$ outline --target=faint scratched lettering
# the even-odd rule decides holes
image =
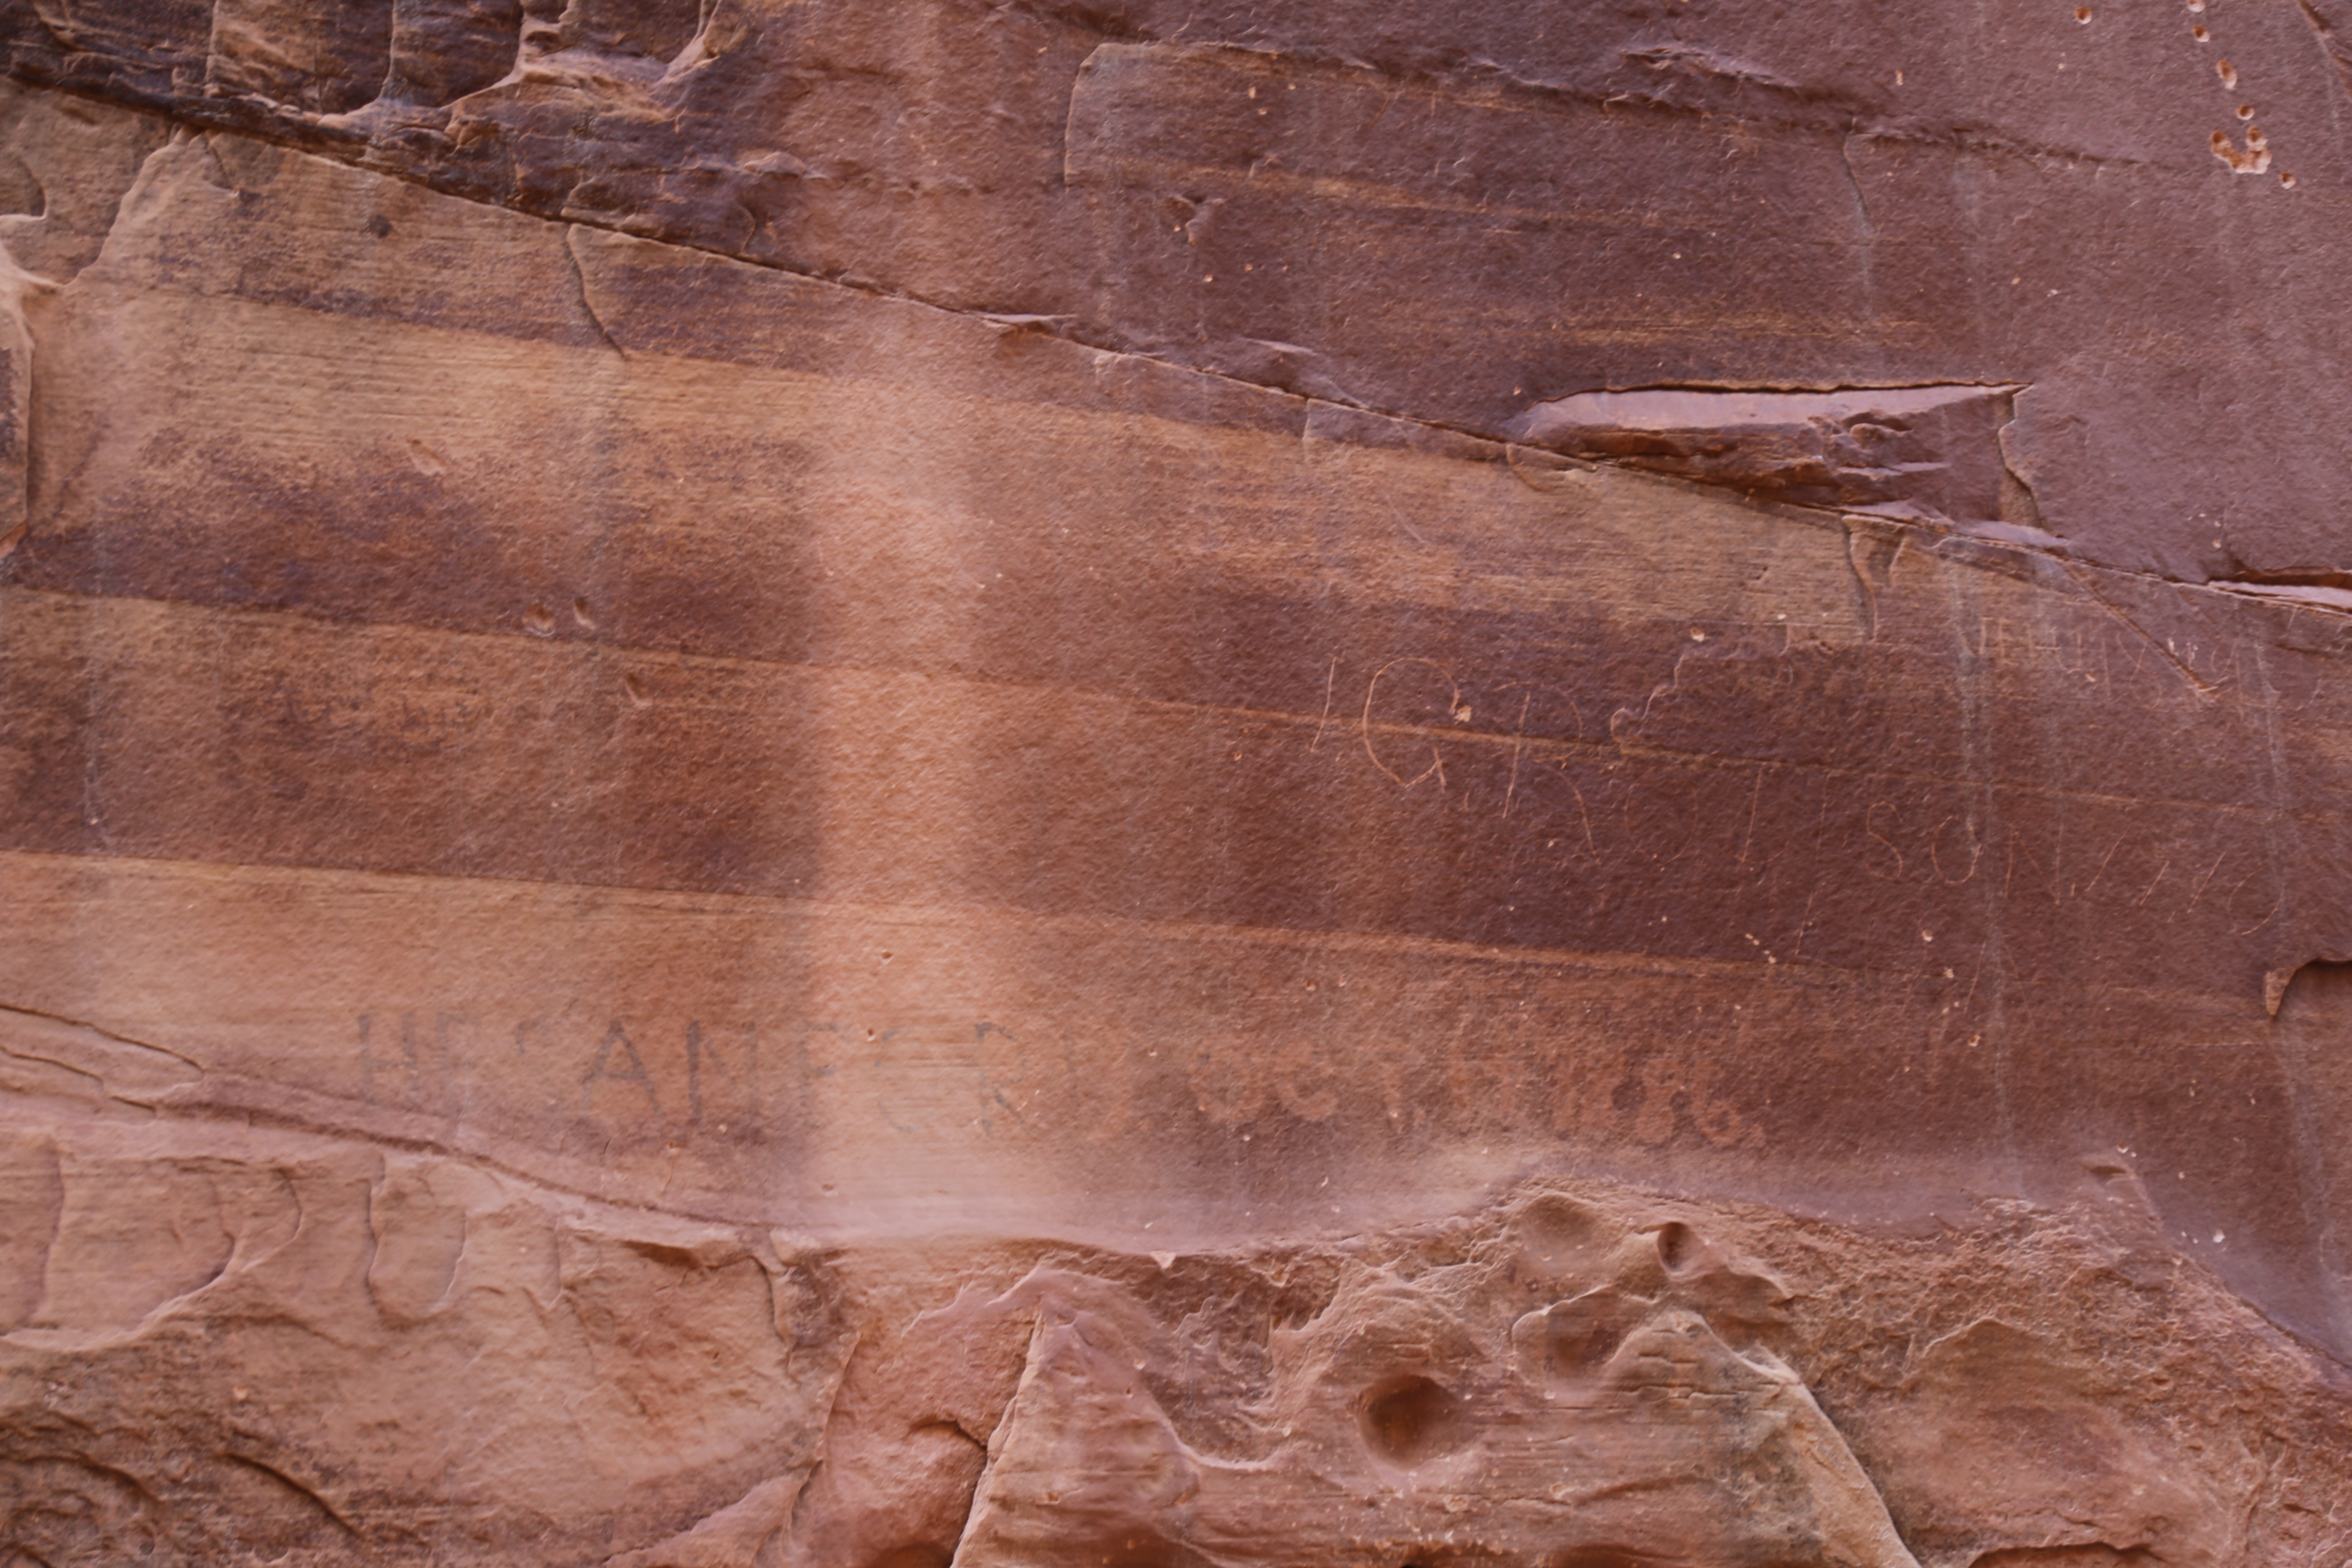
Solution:
[[[355,1015],[362,1095],[367,1102],[421,1107],[469,1102],[509,1074],[533,1078],[566,1059],[578,1064],[579,1110],[625,1137],[773,1136],[813,1119],[873,1124],[911,1140],[958,1131],[993,1140],[1118,1137],[1172,1092],[1208,1122],[1221,1128],[1307,1126],[1360,1118],[1396,1137],[1520,1138],[1661,1147],[1682,1138],[1725,1149],[1762,1146],[1763,1131],[1727,1086],[1725,1061],[1690,1044],[1638,1054],[1624,1021],[1586,1018],[1545,1028],[1515,1009],[1478,1021],[1455,1016],[1440,1040],[1312,1027],[1119,1039],[1060,1031],[1058,1047],[1032,1043],[1045,1037],[987,1018],[966,1024],[725,1023],[577,1008],[489,1023],[496,1050],[478,1057],[462,1050],[470,1014],[375,1010]]]
[[[1276,1047],[1275,1054],[1274,1087],[1278,1102],[1293,1115],[1306,1121],[1322,1121],[1335,1113],[1341,1105],[1334,1068],[1324,1058],[1319,1048],[1312,1040],[1296,1040]]]
[[[357,1020],[363,1100],[372,1104],[379,1102],[378,1072],[387,1068],[397,1074],[404,1085],[403,1098],[414,1104],[424,1101],[426,1067],[419,1049],[418,1014],[404,1011],[396,1016],[397,1058],[388,1058],[380,1054],[386,1035],[395,1035],[395,1030],[378,1030],[376,1014],[360,1014]],[[436,1078],[445,1070],[449,1058],[452,1029],[470,1020],[463,1014],[439,1011],[434,1015],[433,1061]]]
[[[1381,741],[1393,731],[1418,732],[1440,723],[1467,722],[1470,713],[1461,703],[1459,685],[1443,666],[1423,657],[1392,659],[1374,673],[1367,690],[1360,729],[1364,751],[1377,767],[1400,786],[1410,788],[1434,775],[1442,791],[1444,785],[1442,754],[1434,742],[1427,742],[1427,762],[1421,761],[1418,744],[1411,741],[1391,742],[1398,765],[1382,756]],[[1375,715],[1385,680],[1391,688],[1391,707],[1401,709],[1398,717],[1384,721]]]
[[[729,1069],[716,1047],[708,1042],[699,1020],[688,1020],[686,1037],[690,1126],[703,1126],[705,1110],[703,1084],[706,1070],[727,1079],[746,1103],[756,1095],[758,1037],[756,1026],[746,1025],[736,1067]]]
[[[1019,1037],[1006,1028],[983,1020],[975,1026],[974,1041],[982,1108],[980,1122],[984,1134],[996,1135],[1000,1111],[1016,1123],[1024,1121],[1024,1107],[1034,1089],[1027,1089],[1029,1072],[1027,1055]],[[1002,1043],[992,1049],[989,1044],[992,1036]]]
[[[1233,1126],[1255,1119],[1265,1102],[1265,1089],[1257,1050],[1250,1042],[1225,1036],[1202,1042],[1194,1052],[1187,1072],[1200,1111],[1211,1121],[1220,1126]]]
[[[661,1114],[660,1101],[646,1063],[620,1018],[611,1020],[586,1074],[582,1078],[583,1107],[591,1106],[595,1084],[608,1079],[635,1083],[641,1089],[656,1115]],[[628,1063],[625,1070],[612,1066],[615,1044]]]

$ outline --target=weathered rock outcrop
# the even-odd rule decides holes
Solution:
[[[0,1567],[127,1562],[972,1568],[1821,1568],[2338,1564],[2352,1552],[2352,696],[2342,460],[2346,43],[2334,4],[1832,8],[806,0],[4,0],[0,50]]]
[[[8,1040],[13,1110],[3,1178],[12,1220],[0,1527],[23,1561],[609,1561],[620,1568],[759,1563],[1393,1563],[1920,1564],[2323,1561],[2345,1547],[2347,1379],[2179,1256],[2122,1162],[2086,1160],[2079,1194],[2055,1210],[1993,1202],[1906,1234],[1654,1196],[1601,1182],[1530,1181],[1455,1218],[1265,1244],[1140,1253],[1082,1242],[937,1237],[854,1245],[598,1202],[466,1159],[221,1116],[148,1112],[185,1074],[154,1069],[132,1047],[21,1024]]]

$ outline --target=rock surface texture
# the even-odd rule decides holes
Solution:
[[[2352,1549],[2352,0],[0,0],[0,1564],[591,1564],[629,1568],[2341,1568]]]

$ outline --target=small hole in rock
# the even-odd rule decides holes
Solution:
[[[2219,76],[2225,87],[2233,88],[2238,85],[2239,78],[2238,72],[2231,61],[2225,58],[2218,61],[2215,68]]]
[[[2237,107],[2235,113],[2240,120],[2251,120],[2254,112],[2252,105],[2242,104]]]
[[[574,618],[583,628],[593,629],[595,624],[587,601],[583,598],[576,598],[572,603],[572,608]]]
[[[1367,1443],[1379,1455],[1394,1464],[1409,1468],[1459,1447],[1465,1436],[1465,1425],[1458,1402],[1445,1389],[1425,1376],[1407,1375],[1391,1380],[1369,1392],[1361,1404],[1361,1425]]]
[[[2074,10],[2074,17],[2079,24],[2087,24],[2092,20],[2094,13],[2090,6],[2076,6]]]
[[[2210,35],[2207,28],[2200,25],[2192,26],[2192,37],[2196,41],[2202,43],[2210,41]]]
[[[2296,179],[2291,173],[2282,171],[2279,175],[2282,185],[2288,188],[2292,188],[2297,184]]]
[[[1670,1222],[1660,1229],[1657,1235],[1657,1247],[1660,1258],[1670,1271],[1680,1271],[1693,1260],[1697,1251],[1697,1238],[1690,1227],[1679,1222]]]
[[[543,636],[551,634],[554,626],[554,617],[545,605],[534,602],[527,609],[523,616],[523,622],[526,629],[534,634]]]

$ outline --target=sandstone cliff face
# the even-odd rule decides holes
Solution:
[[[0,41],[0,1563],[596,1563],[622,1567],[2012,1568],[2309,1563],[2352,1557],[2352,814],[2344,196],[2352,48],[2334,0],[1977,7],[798,0],[5,0]]]

